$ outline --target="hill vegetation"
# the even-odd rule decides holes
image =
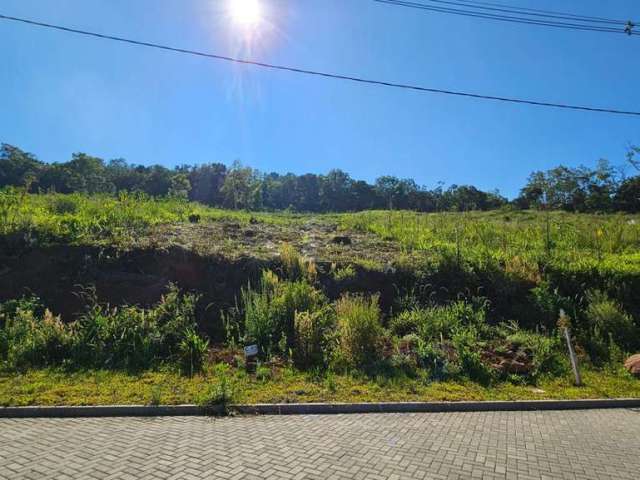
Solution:
[[[105,402],[104,389],[119,388],[124,394],[114,400],[133,401],[149,396],[155,385],[135,387],[140,378],[171,383],[174,394],[162,393],[164,401],[226,402],[231,398],[283,401],[399,399],[526,398],[581,396],[571,385],[570,371],[558,322],[570,326],[589,383],[582,396],[637,395],[638,382],[620,368],[622,357],[640,349],[640,253],[640,217],[627,214],[592,214],[523,210],[508,205],[490,212],[432,213],[387,210],[328,214],[274,213],[216,209],[178,197],[152,197],[143,193],[97,194],[31,194],[23,187],[0,191],[0,401],[6,404],[83,402],[76,392],[92,390],[88,397]],[[256,343],[260,352],[258,365],[247,372],[241,346]]]
[[[122,159],[107,161],[79,152],[66,162],[46,163],[14,146],[3,144],[0,150],[0,186],[28,187],[29,192],[56,192],[60,193],[113,194],[120,192],[141,192],[154,197],[170,196],[222,208],[258,210],[287,210],[301,212],[340,212],[379,209],[411,210],[425,212],[491,210],[510,204],[519,209],[541,208],[580,212],[640,212],[640,176],[625,178],[620,169],[601,159],[596,168],[559,166],[545,172],[537,171],[530,175],[517,198],[510,202],[496,191],[486,192],[469,185],[452,185],[446,188],[441,184],[432,189],[418,185],[413,179],[401,179],[391,176],[381,176],[373,185],[352,178],[344,171],[335,168],[325,175],[263,173],[235,162],[231,167],[218,163],[198,165],[183,165],[170,169],[158,165],[146,166],[131,164]],[[628,158],[630,166],[640,167],[637,160],[638,148],[631,148]]]

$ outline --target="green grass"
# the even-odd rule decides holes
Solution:
[[[539,262],[560,266],[567,266],[576,271],[594,269],[640,274],[640,216],[617,214],[602,215],[584,214],[573,214],[564,212],[504,211],[424,214],[404,211],[395,212],[381,211],[371,211],[343,215],[341,219],[343,228],[372,232],[382,237],[399,242],[406,252],[417,252],[436,258],[443,255],[454,256],[476,263],[493,262],[512,272],[526,274],[535,271]]]
[[[202,223],[225,221],[247,224],[253,219],[262,222],[277,224],[288,224],[296,221],[297,216],[283,213],[252,213],[212,208],[197,203],[168,198],[155,198],[140,194],[130,194],[122,193],[116,197],[108,195],[60,194],[21,194],[15,190],[0,191],[0,218],[6,219],[0,226],[0,235],[7,235],[16,232],[31,232],[41,244],[99,244],[117,246],[133,242],[137,236],[149,233],[151,227],[167,224],[189,223],[189,216],[196,215]]]
[[[53,405],[161,404],[178,404],[201,403],[206,390],[225,378],[233,393],[233,403],[267,403],[427,401],[502,400],[604,398],[640,398],[640,382],[623,371],[599,371],[588,369],[583,371],[584,387],[573,387],[571,375],[553,379],[543,379],[535,386],[500,383],[488,388],[470,381],[427,382],[407,378],[391,379],[331,374],[318,376],[288,368],[275,369],[269,374],[257,377],[224,365],[208,366],[204,373],[189,378],[171,370],[150,371],[138,374],[100,370],[90,370],[72,373],[56,369],[31,370],[21,374],[0,374],[0,406]]]
[[[383,239],[397,242],[407,254],[439,261],[442,256],[454,256],[477,264],[494,263],[515,274],[534,275],[539,262],[564,268],[568,265],[572,271],[585,272],[592,270],[640,274],[640,216],[617,214],[604,215],[576,214],[561,212],[505,211],[425,214],[406,211],[372,211],[349,214],[295,214],[283,212],[249,212],[218,209],[170,198],[152,198],[144,195],[122,194],[117,197],[105,195],[22,194],[16,190],[0,191],[0,236],[20,232],[29,232],[40,244],[96,244],[125,247],[152,233],[153,227],[164,225],[189,224],[189,216],[196,215],[200,223],[235,222],[246,226],[252,220],[271,225],[297,226],[310,221],[325,224],[338,223],[343,230],[372,233]]]
[[[437,312],[463,297],[466,301],[487,300],[486,317],[462,332],[429,336],[420,328],[417,332],[438,348],[417,352],[420,359],[450,360],[446,348],[455,347],[462,372],[440,377],[441,368],[410,365],[416,354],[385,356],[385,365],[394,371],[389,378],[333,374],[316,376],[290,368],[260,368],[257,376],[223,365],[206,365],[204,371],[187,378],[175,366],[133,374],[120,370],[78,370],[44,369],[0,371],[0,405],[27,405],[141,403],[201,403],[231,387],[236,402],[384,401],[405,400],[467,400],[559,398],[640,397],[640,382],[621,371],[584,369],[585,387],[575,388],[567,372],[551,378],[551,369],[541,372],[535,387],[495,380],[484,385],[459,379],[472,377],[467,370],[484,362],[477,352],[509,346],[496,335],[498,322],[515,320],[525,336],[536,333],[554,339],[559,308],[568,309],[579,349],[597,365],[612,360],[608,328],[595,329],[588,310],[593,292],[599,290],[611,308],[604,326],[619,318],[640,327],[640,216],[571,214],[563,212],[506,211],[428,214],[380,211],[323,215],[230,211],[172,199],[132,195],[25,195],[16,190],[0,190],[0,258],[18,258],[33,247],[55,245],[86,245],[119,249],[162,249],[175,245],[206,256],[276,258],[287,273],[286,244],[300,261],[315,258],[310,283],[328,298],[312,309],[333,308],[345,289],[374,296],[386,281],[396,291],[376,317],[382,330],[375,340],[376,352],[401,339],[388,337],[386,329],[401,312]],[[286,307],[272,300],[264,309],[271,350],[277,348],[284,357],[290,348],[282,334],[288,332],[300,306]],[[336,234],[349,236],[353,242],[348,247],[331,242]],[[623,353],[633,353],[638,342],[629,342]],[[597,363],[595,346],[608,353]],[[8,336],[0,337],[0,355],[6,348]],[[102,367],[94,363],[79,363],[74,368]],[[454,378],[458,380],[435,382],[433,378]],[[337,370],[334,357],[325,361]],[[401,373],[410,366],[413,378]],[[556,345],[552,355],[564,355]],[[200,326],[212,319],[199,317]],[[45,365],[71,364],[50,362]]]

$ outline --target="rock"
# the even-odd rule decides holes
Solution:
[[[333,244],[346,245],[351,245],[352,241],[350,237],[348,236],[334,236],[331,241]]]
[[[635,376],[640,378],[640,354],[636,354],[631,356],[625,361],[624,366],[631,374]]]

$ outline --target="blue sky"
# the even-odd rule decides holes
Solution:
[[[0,141],[17,145],[48,161],[67,161],[73,152],[83,151],[106,159],[122,157],[133,163],[166,165],[239,161],[264,171],[325,173],[332,168],[342,168],[355,178],[372,181],[383,173],[413,178],[420,184],[432,187],[438,182],[468,184],[514,196],[532,170],[558,165],[594,165],[600,157],[622,164],[627,142],[640,143],[640,118],[530,107],[405,91],[258,69],[50,31],[0,21]],[[159,43],[311,69],[433,87],[540,100],[640,110],[640,37],[560,30],[459,17],[384,5],[368,0],[262,0],[266,21],[249,42],[239,27],[228,19],[225,0],[2,0],[0,13]],[[640,18],[640,4],[635,0],[600,1],[596,0],[507,0],[511,4],[617,18]]]

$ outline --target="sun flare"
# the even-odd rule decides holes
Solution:
[[[239,26],[246,28],[254,27],[261,23],[263,16],[262,6],[259,0],[229,0],[229,14],[233,22]]]

